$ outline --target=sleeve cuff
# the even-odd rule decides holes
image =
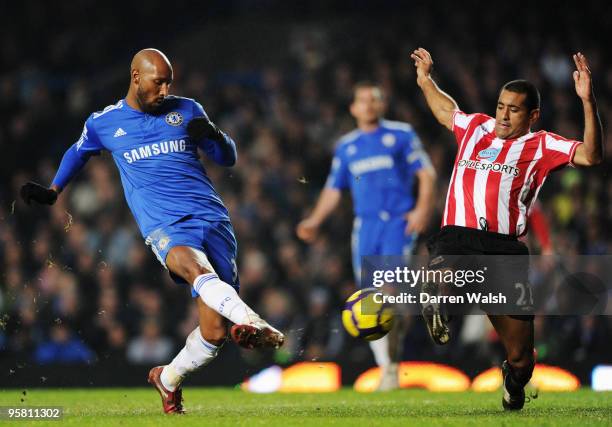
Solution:
[[[576,166],[573,161],[576,150],[577,149],[579,145],[583,144],[583,142],[578,141],[576,142],[575,142],[570,150],[569,155],[569,160],[568,165],[574,168],[576,167]]]
[[[451,127],[452,132],[455,132],[455,128],[456,128],[455,124],[455,120],[456,116],[460,111],[461,110],[456,110],[453,112],[452,119],[452,129]]]

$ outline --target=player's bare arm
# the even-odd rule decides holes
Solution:
[[[583,144],[578,146],[574,155],[573,162],[575,165],[586,166],[593,166],[601,163],[604,157],[603,138],[603,131],[601,122],[599,117],[592,84],[591,73],[587,59],[582,53],[578,52],[572,56],[576,66],[576,70],[572,73],[575,84],[575,90],[583,105],[585,125],[584,130]]]
[[[431,167],[427,167],[419,170],[416,174],[418,178],[418,196],[415,207],[406,214],[407,225],[406,230],[406,234],[415,233],[421,233],[425,231],[429,223],[434,204],[434,189],[436,178],[435,170]]]
[[[333,188],[324,188],[320,196],[312,213],[305,219],[298,224],[296,229],[296,233],[299,238],[307,242],[312,242],[317,236],[319,227],[338,205],[341,199],[341,191]]]
[[[431,72],[433,68],[433,61],[429,52],[422,48],[418,48],[411,54],[411,58],[415,61],[415,65],[417,74],[417,83],[424,95],[428,105],[438,122],[450,130],[452,130],[452,125],[453,113],[459,108],[455,100],[439,88],[431,76]]]

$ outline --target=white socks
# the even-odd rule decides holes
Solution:
[[[198,276],[192,285],[205,304],[235,324],[244,324],[257,317],[257,314],[242,301],[234,288],[219,279],[216,273],[209,273]],[[188,336],[185,346],[169,365],[165,366],[161,374],[161,382],[167,390],[174,391],[188,374],[206,365],[215,358],[220,348],[208,342],[202,337],[199,326]]]
[[[198,326],[187,338],[185,347],[179,353],[172,361],[169,365],[165,366],[161,374],[160,378],[163,385],[166,389],[172,392],[179,386],[184,378],[190,373],[210,363],[218,354],[220,347],[213,345],[205,340],[202,336]]]
[[[243,324],[248,323],[253,318],[258,317],[255,312],[242,301],[233,287],[219,279],[216,273],[208,273],[198,276],[195,280],[193,286],[195,290],[205,304],[235,324]]]
[[[383,368],[388,366],[392,363],[389,353],[389,336],[385,334],[385,336],[377,340],[369,342],[369,344],[374,354],[375,362],[376,360],[377,365]]]

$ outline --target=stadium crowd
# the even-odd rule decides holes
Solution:
[[[591,61],[601,117],[610,142],[612,115],[612,59],[598,32],[612,16],[609,7],[591,10],[593,26],[577,25],[578,18],[569,5],[545,13],[556,25],[538,26],[546,10],[538,5],[513,27],[498,26],[507,6],[482,11],[472,2],[448,15],[436,6],[415,6],[416,12],[390,18],[385,7],[364,17],[363,11],[328,8],[318,17],[307,7],[299,19],[284,7],[273,15],[286,22],[275,29],[276,44],[269,46],[269,16],[245,6],[246,12],[237,12],[245,2],[235,1],[232,15],[213,8],[214,19],[201,26],[196,17],[168,18],[167,28],[172,37],[146,36],[127,25],[119,32],[107,25],[95,33],[65,4],[57,15],[26,1],[0,43],[0,62],[10,65],[0,70],[0,150],[2,154],[0,197],[0,358],[17,358],[38,363],[94,363],[102,358],[151,365],[169,360],[197,322],[197,313],[186,288],[175,285],[142,240],[122,195],[117,173],[109,153],[93,159],[52,208],[25,205],[18,197],[19,186],[28,180],[50,183],[63,151],[79,137],[86,116],[123,97],[127,89],[129,57],[139,49],[156,43],[176,66],[172,93],[200,100],[210,117],[238,142],[238,165],[228,170],[206,162],[207,170],[230,212],[238,240],[241,293],[271,324],[288,333],[288,344],[274,356],[277,361],[371,357],[363,345],[347,338],[339,318],[341,303],[354,289],[350,263],[351,206],[348,200],[332,218],[315,244],[306,246],[297,240],[293,229],[313,203],[328,174],[335,140],[355,126],[348,112],[354,83],[365,78],[381,83],[388,103],[387,118],[409,122],[417,129],[438,173],[436,214],[416,251],[425,254],[425,240],[438,229],[454,152],[452,136],[434,122],[418,90],[409,53],[419,44],[435,52],[437,79],[466,112],[494,112],[498,91],[505,81],[521,77],[533,80],[542,92],[542,117],[537,126],[580,140],[583,114],[573,87],[571,54],[581,48]],[[612,247],[612,183],[609,158],[593,171],[568,168],[553,175],[541,193],[542,208],[550,224],[553,251],[566,256],[610,254]],[[539,359],[551,363],[611,361],[612,321],[606,316],[537,317],[536,326]],[[499,363],[500,349],[494,334],[481,317],[468,317],[454,325],[458,337],[448,348],[434,348],[418,318],[411,321],[404,358],[456,361],[469,354],[489,363]],[[115,19],[114,10],[100,6],[99,18]],[[164,12],[161,4],[144,13],[143,20]],[[430,29],[445,29],[435,38]],[[260,43],[250,33],[261,31]],[[533,253],[540,253],[536,242],[532,242]],[[244,29],[247,11],[253,15]],[[112,49],[114,56],[101,54]]]

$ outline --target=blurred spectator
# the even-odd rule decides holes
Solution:
[[[95,356],[91,349],[80,339],[74,337],[70,328],[62,322],[58,322],[52,326],[50,330],[49,339],[40,343],[35,350],[34,357],[36,363],[43,364],[51,364],[55,363],[66,364],[81,364],[85,363],[89,364],[95,361]]]
[[[330,291],[322,288],[316,288],[311,291],[308,299],[309,303],[309,307],[303,343],[305,359],[310,360],[332,360],[338,355],[342,348],[345,335],[342,329],[343,328],[339,310],[333,310],[331,304]]]
[[[161,335],[161,331],[158,322],[150,318],[143,321],[141,325],[141,331],[140,335],[130,341],[127,347],[127,358],[129,362],[136,364],[157,364],[167,362],[172,355],[174,348],[171,340],[167,337]]]
[[[103,351],[102,356],[104,359],[116,362],[122,362],[125,358],[127,342],[127,333],[124,327],[118,324],[113,324],[107,330],[107,343]]]

